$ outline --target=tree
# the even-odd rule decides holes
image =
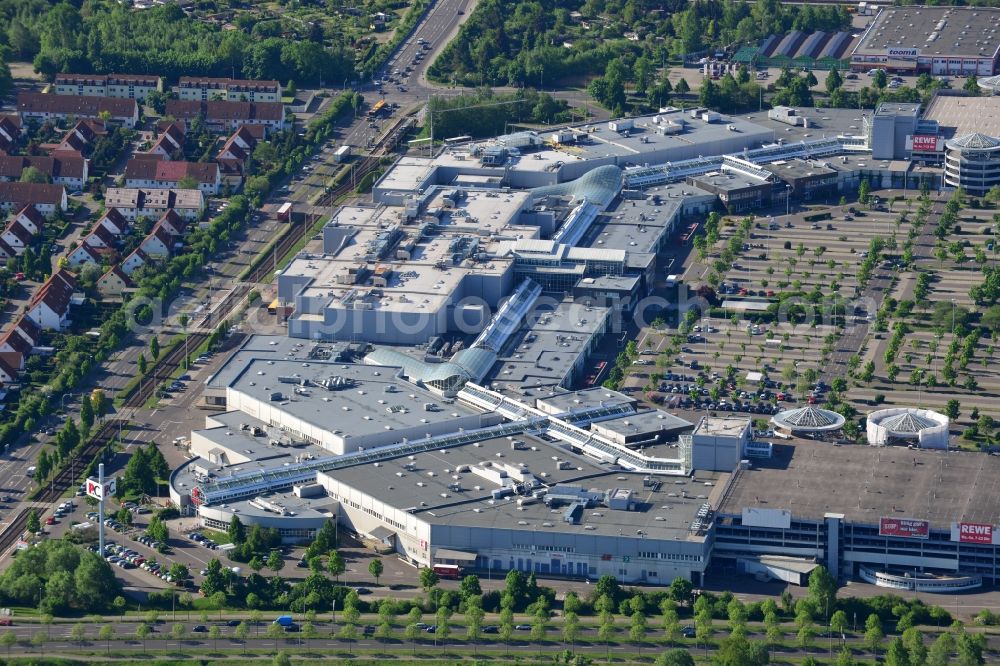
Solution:
[[[104,624],[106,625],[102,625],[98,633],[98,639],[106,641],[106,650],[109,655],[110,653],[110,641],[115,637],[115,631],[112,625]]]
[[[140,375],[144,376],[146,374],[148,367],[148,363],[146,359],[145,354],[140,354],[137,360],[137,369]]]
[[[834,606],[836,598],[836,581],[824,566],[817,566],[811,573],[809,577],[808,587],[809,593],[808,597],[818,610],[822,610],[825,617]],[[847,388],[842,387],[841,392]]]
[[[663,653],[656,659],[655,666],[694,666],[695,664],[693,657],[686,649],[680,648],[674,648]]]
[[[277,573],[284,567],[284,561],[279,551],[271,551],[266,562],[266,566],[274,572]]]
[[[680,78],[674,88],[674,92],[682,95],[690,92],[690,87],[684,78]]]
[[[333,551],[330,555],[327,564],[327,568],[330,573],[335,579],[339,584],[339,577],[345,573],[346,569],[346,563],[342,555],[338,551]]]
[[[868,616],[866,623],[866,628],[864,636],[865,645],[870,649],[877,654],[878,649],[885,637],[882,628],[881,623],[877,614],[873,613]]]
[[[40,531],[40,520],[36,510],[32,509],[29,512],[26,524],[26,528],[29,533],[34,534]]]
[[[960,402],[956,399],[949,399],[946,404],[945,413],[950,419],[954,420],[958,418],[960,414]]]
[[[244,650],[244,654],[246,654],[246,642],[249,635],[249,626],[246,621],[241,621],[235,629],[234,634],[237,639],[243,644]]]
[[[830,629],[836,633],[844,634],[847,631],[848,621],[846,612],[842,610],[838,610],[830,617]]]
[[[95,389],[91,394],[91,403],[95,416],[99,419],[103,419],[107,414],[109,410],[108,400],[103,390]]]
[[[979,96],[982,92],[978,84],[977,76],[973,74],[974,75],[969,75],[963,86],[963,90],[968,94],[972,96]]]
[[[70,639],[75,642],[81,644],[83,643],[86,637],[86,626],[81,622],[76,622],[71,629],[70,634]]]
[[[119,595],[114,598],[113,603],[114,608],[119,612],[120,616],[120,620],[123,621],[124,617],[124,612],[127,604],[126,600],[123,596]]]
[[[81,428],[88,433],[94,422],[94,411],[91,396],[85,393],[81,398],[80,417]]]
[[[213,642],[213,650],[217,650],[217,642],[221,635],[221,628],[217,625],[212,625],[209,629],[209,637]]]
[[[50,182],[49,177],[34,166],[28,166],[21,171],[20,182],[27,183],[46,184]]]
[[[867,178],[861,180],[858,190],[858,202],[865,206],[868,202],[870,197],[870,184]]]
[[[873,76],[872,82],[875,87],[880,90],[885,88],[888,82],[887,75],[886,71],[882,69],[878,69]]]
[[[832,93],[843,85],[843,79],[838,70],[834,68],[829,73],[826,80],[826,88],[828,93]]]
[[[157,361],[160,354],[160,347],[158,337],[154,335],[149,342],[149,347],[150,355],[153,361]]]
[[[939,635],[929,650],[926,662],[927,666],[947,666],[955,649],[955,639],[951,633],[944,632]]]
[[[910,627],[903,632],[902,637],[902,641],[907,653],[909,660],[910,666],[924,666],[927,660],[928,651],[924,643],[924,638],[922,633],[915,627]]]
[[[475,575],[466,575],[461,582],[459,592],[461,597],[466,600],[476,597],[480,597],[482,595],[482,591],[479,578]]]
[[[10,629],[0,635],[0,643],[6,648],[9,662],[10,654],[10,649],[17,641],[17,635]]]
[[[629,633],[631,641],[638,642],[645,640],[647,629],[647,619],[644,612],[637,610],[632,613]]]
[[[384,566],[381,559],[374,559],[369,563],[368,570],[375,580],[377,586],[378,580],[384,570]]]
[[[227,529],[227,534],[233,544],[239,546],[246,540],[246,532],[245,527],[238,516],[234,514]]]
[[[436,615],[436,622],[437,628],[435,631],[435,638],[444,641],[448,639],[451,633],[451,628],[449,624],[449,620],[451,616],[451,611],[446,607],[442,607],[437,610]]]
[[[686,605],[690,603],[691,598],[693,591],[693,585],[687,578],[677,577],[671,581],[669,589],[670,598],[678,603]]]
[[[580,632],[580,625],[579,618],[576,612],[566,612],[564,616],[563,625],[563,640],[573,646],[579,638]]]
[[[419,575],[421,588],[426,592],[435,587],[439,581],[439,577],[433,569],[428,567],[429,568],[422,568]]]
[[[744,637],[729,637],[722,641],[712,663],[718,666],[766,666],[769,662],[769,653],[763,644],[755,641],[751,642]]]

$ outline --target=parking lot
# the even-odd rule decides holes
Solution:
[[[860,292],[858,270],[874,237],[905,239],[910,223],[880,203],[881,210],[862,210],[855,205],[816,206],[785,216],[757,218],[751,224],[747,238],[728,266],[721,260],[722,252],[737,229],[737,218],[722,219],[719,241],[701,257],[693,253],[686,264],[684,279],[691,286],[708,283],[715,288],[715,301],[703,304],[699,317],[682,320],[676,333],[645,331],[650,341],[645,342],[625,387],[646,392],[646,397],[669,408],[743,413],[766,418],[780,410],[800,404],[820,402],[829,387],[819,382],[846,327],[871,315],[851,302]],[[897,265],[887,260],[875,269],[881,274],[894,274]]]

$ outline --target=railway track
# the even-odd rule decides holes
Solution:
[[[382,157],[395,148],[404,133],[414,122],[412,114],[399,118],[383,136],[370,154],[362,159],[355,168],[354,181],[359,182],[367,175],[377,169]],[[266,254],[284,258],[303,237],[307,230],[306,224],[292,224],[278,242],[276,247]],[[337,200],[351,192],[354,188],[350,182],[346,180],[319,199],[316,205],[320,207],[332,206]],[[268,262],[267,256],[260,256],[258,260],[258,264],[245,279],[249,282],[254,283],[263,282],[273,268],[273,263]]]
[[[187,344],[181,343],[177,345],[156,363],[147,376],[139,383],[131,387],[125,397],[123,406],[127,408],[141,407],[153,395],[160,383],[170,378],[173,373],[181,366],[185,357],[185,350],[189,351],[197,349],[209,337],[208,333],[197,332],[188,334]]]
[[[114,438],[121,424],[117,418],[104,422],[84,448],[76,453],[68,464],[64,465],[50,482],[33,501],[41,503],[51,503],[76,484],[76,472],[82,469]],[[22,509],[0,534],[0,554],[5,553],[18,539],[25,530],[30,512],[35,509],[28,507]]]

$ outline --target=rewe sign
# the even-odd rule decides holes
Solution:
[[[958,541],[962,543],[989,544],[993,544],[993,526],[989,524],[969,523],[958,523]]]

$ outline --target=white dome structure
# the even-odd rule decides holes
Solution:
[[[827,432],[841,429],[846,421],[845,417],[836,412],[816,407],[811,404],[801,408],[782,411],[772,417],[771,422],[776,428],[791,432],[810,433]]]
[[[984,94],[993,95],[1000,95],[1000,75],[997,75],[980,79],[977,80],[978,85]]]
[[[870,413],[867,418],[867,436],[869,444],[882,446],[894,443],[917,444],[920,448],[947,449],[949,440],[949,420],[947,416],[934,411],[914,408],[889,408]]]

